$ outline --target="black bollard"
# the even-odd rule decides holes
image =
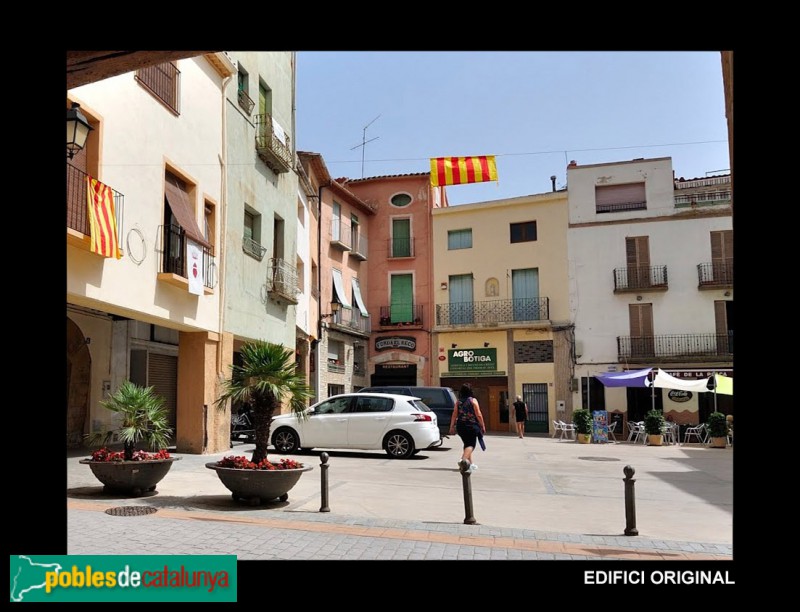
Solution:
[[[635,472],[633,467],[628,465],[623,469],[625,476],[624,482],[625,484],[625,502],[626,526],[624,534],[628,536],[634,536],[638,535],[638,531],[636,527],[635,502],[635,496],[634,487],[635,479],[632,478]]]
[[[327,472],[329,467],[327,464],[329,456],[326,452],[322,452],[320,456],[321,462],[320,468],[321,470],[321,503],[320,512],[331,512],[328,503],[328,476]]]
[[[464,524],[477,524],[473,514],[471,484],[470,480],[471,474],[469,470],[463,470],[460,468],[462,478],[465,512]]]

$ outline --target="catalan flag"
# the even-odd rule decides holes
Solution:
[[[87,176],[87,188],[88,216],[90,228],[90,250],[104,257],[114,257],[118,260],[121,256],[117,236],[117,229],[113,193],[110,187],[91,177]]]
[[[497,181],[497,173],[495,156],[450,157],[430,158],[431,168],[430,177],[432,186],[452,185],[470,183],[493,181]]]

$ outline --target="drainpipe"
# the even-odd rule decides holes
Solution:
[[[322,310],[321,306],[322,302],[321,292],[322,270],[322,243],[321,239],[322,235],[322,195],[325,185],[319,185],[318,190],[318,268],[317,282],[318,306],[318,320],[317,349],[315,352],[316,357],[315,370],[315,384],[317,395],[316,399],[320,402],[321,396],[321,366],[320,351],[319,347],[322,339]]]
[[[221,120],[222,140],[222,151],[219,158],[221,173],[221,185],[220,196],[221,208],[219,217],[220,221],[220,262],[218,267],[219,273],[219,316],[218,331],[220,339],[217,351],[217,369],[218,375],[224,375],[222,363],[222,346],[223,320],[225,304],[224,298],[225,294],[224,272],[225,268],[225,250],[227,207],[227,104],[226,89],[233,76],[228,76],[223,79],[221,90],[222,102]]]

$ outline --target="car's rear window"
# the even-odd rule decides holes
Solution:
[[[410,403],[418,410],[422,412],[428,411],[432,411],[430,407],[429,407],[423,402],[419,400],[409,400]]]
[[[412,393],[418,397],[420,397],[425,404],[432,408],[441,409],[452,409],[452,401],[448,401],[446,393],[443,389],[428,389],[424,388],[416,389],[412,389]]]

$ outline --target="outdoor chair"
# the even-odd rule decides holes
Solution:
[[[563,439],[566,434],[570,439],[574,439],[575,428],[573,423],[567,423],[563,421],[559,421],[560,426],[561,430],[561,435],[560,439]]]
[[[684,444],[689,443],[692,437],[698,443],[704,443],[706,435],[705,428],[705,424],[702,423],[696,426],[688,427],[685,432],[684,439]]]
[[[617,421],[613,421],[608,427],[608,433],[609,437],[613,439],[616,444],[617,440],[615,436],[615,432],[617,424]]]
[[[553,432],[550,438],[554,438],[560,432],[562,432],[561,426],[559,421],[555,420],[552,421],[553,425]]]
[[[628,435],[626,441],[635,443],[638,439],[641,430],[643,432],[643,423],[634,421],[627,421]]]

